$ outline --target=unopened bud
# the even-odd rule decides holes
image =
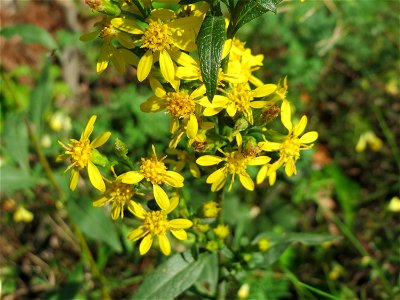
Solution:
[[[91,8],[96,11],[102,13],[112,16],[116,16],[120,15],[121,11],[121,10],[117,3],[114,2],[110,0],[85,0],[86,4]]]
[[[243,151],[251,156],[258,154],[260,151],[257,140],[253,137],[251,136],[247,136],[244,138],[243,147]]]
[[[234,127],[235,132],[239,132],[244,130],[248,128],[248,122],[245,118],[241,118],[237,120]]]
[[[128,148],[125,143],[123,143],[118,137],[115,141],[114,146],[114,150],[117,156],[122,157],[126,157],[128,152]]]

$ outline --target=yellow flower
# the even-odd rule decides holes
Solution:
[[[121,176],[116,177],[114,181],[110,182],[101,198],[93,202],[93,207],[100,207],[105,205],[110,202],[112,203],[111,212],[111,216],[113,220],[124,217],[124,208],[126,204],[132,210],[132,202],[131,198],[136,194],[138,194],[134,188],[130,184],[126,184],[121,181]]]
[[[198,123],[195,111],[196,109],[195,97],[203,96],[205,91],[200,94],[196,93],[196,90],[190,94],[185,91],[166,92],[160,82],[151,78],[150,83],[156,95],[149,98],[140,106],[142,111],[147,112],[157,112],[165,109],[172,116],[170,124],[170,130],[173,135],[175,133],[183,126],[186,134],[189,139],[195,139],[198,131]],[[182,125],[180,124],[180,120],[182,120]]]
[[[212,241],[208,241],[206,245],[206,249],[211,252],[213,252],[217,250],[218,250],[219,246],[217,242],[218,241],[216,241],[210,240]]]
[[[271,244],[269,240],[267,239],[260,239],[258,242],[258,246],[260,251],[262,252],[266,252],[271,246]]]
[[[271,94],[275,91],[277,86],[273,84],[266,84],[258,87],[254,90],[251,90],[250,86],[246,83],[239,84],[231,84],[230,89],[226,92],[226,96],[222,95],[215,95],[211,103],[206,97],[202,98],[199,102],[202,106],[206,107],[203,113],[204,116],[212,116],[217,114],[225,108],[230,117],[234,117],[238,112],[243,114],[249,123],[253,125],[253,115],[252,108],[262,108],[266,105],[267,101],[256,101],[253,99],[267,96]]]
[[[197,224],[197,228],[202,232],[208,232],[210,228],[209,225],[210,224]]]
[[[213,218],[217,217],[221,209],[218,203],[214,201],[207,201],[203,206],[203,215],[208,218]]]
[[[187,239],[187,234],[185,230],[191,227],[194,224],[189,220],[181,218],[172,220],[168,220],[167,216],[171,211],[175,209],[179,202],[179,198],[175,197],[171,198],[171,203],[167,210],[151,211],[146,211],[140,204],[133,202],[132,207],[133,207],[132,211],[136,217],[143,220],[143,225],[132,231],[128,234],[128,238],[134,241],[136,241],[142,238],[139,248],[140,255],[143,255],[147,253],[151,247],[155,236],[157,236],[160,248],[164,255],[170,255],[171,249],[170,241],[167,236],[169,230],[177,239],[182,240]]]
[[[183,186],[184,177],[178,173],[173,171],[169,171],[163,161],[166,157],[166,156],[159,160],[158,160],[154,145],[152,146],[153,152],[152,158],[148,159],[142,158],[141,160],[140,171],[130,171],[126,173],[121,175],[122,182],[128,184],[134,184],[138,183],[144,179],[151,183],[153,187],[153,193],[156,201],[160,208],[164,210],[168,210],[170,206],[170,201],[166,192],[162,189],[161,184],[166,184],[173,187],[179,188]]]
[[[32,221],[34,217],[33,213],[28,210],[22,206],[18,206],[18,207],[14,213],[13,216],[13,220],[16,222],[24,222],[28,223]]]
[[[176,72],[176,77],[184,80],[191,81],[197,80],[202,83],[198,89],[205,90],[205,87],[201,73],[200,64],[198,59],[195,59],[188,55],[186,55],[181,57],[181,59],[177,62],[182,66],[178,66]],[[220,67],[217,79],[217,86],[225,86],[223,82],[234,83],[248,82],[242,78],[240,78],[241,76],[240,72],[233,73],[228,70],[225,74]],[[228,55],[231,48],[231,40],[226,40],[222,54],[222,60]]]
[[[392,198],[389,203],[387,207],[388,210],[394,212],[400,213],[400,198],[396,196]]]
[[[59,141],[59,144],[67,150],[57,157],[57,161],[69,159],[71,163],[65,171],[66,172],[71,169],[70,184],[70,188],[73,192],[77,185],[79,177],[79,172],[83,169],[87,167],[89,178],[94,187],[103,192],[105,191],[105,184],[102,176],[99,170],[91,160],[92,156],[92,150],[101,146],[108,141],[111,134],[110,132],[105,132],[90,142],[89,138],[94,128],[94,124],[96,120],[97,116],[93,115],[89,120],[84,129],[81,135],[80,140],[70,139],[70,143],[66,145]]]
[[[374,132],[372,131],[367,131],[362,134],[361,135],[358,142],[356,146],[356,151],[359,152],[364,152],[366,148],[368,144],[372,150],[376,152],[380,150],[382,147],[382,140],[376,136]]]
[[[213,229],[214,233],[221,239],[225,239],[229,234],[229,226],[227,225],[220,224],[215,228]]]
[[[249,82],[257,86],[261,86],[263,85],[262,81],[253,75],[252,73],[258,69],[263,66],[263,61],[264,57],[262,54],[256,55],[251,55],[251,49],[245,48],[245,44],[235,37],[232,42],[232,45],[229,58],[228,69],[227,73],[234,78],[236,78],[237,83],[245,83]]]
[[[146,50],[145,54],[141,58],[138,64],[137,71],[138,80],[142,81],[148,77],[154,63],[158,60],[161,72],[166,81],[173,83],[175,79],[175,67],[173,60],[177,61],[180,55],[181,50],[189,52],[195,50],[195,37],[200,27],[202,20],[202,16],[191,16],[180,18],[176,18],[175,13],[167,9],[154,9],[146,21],[146,28],[142,29],[136,21],[124,18],[114,18],[111,23],[121,30],[136,35],[141,35],[141,37],[137,42],[142,43],[140,47]]]
[[[95,24],[97,28],[95,31],[85,34],[80,37],[80,41],[90,41],[98,36],[102,38],[103,42],[100,50],[100,54],[96,66],[97,73],[102,73],[108,66],[110,60],[112,61],[119,73],[124,73],[126,64],[137,66],[139,61],[137,56],[127,49],[131,49],[135,47],[135,42],[129,35],[115,28],[112,24],[112,19],[108,18],[104,18],[102,21]],[[124,48],[116,48],[111,41],[115,38]]]
[[[286,174],[289,176],[296,174],[296,168],[295,163],[300,157],[300,150],[309,149],[312,147],[312,143],[318,138],[318,133],[315,131],[308,132],[304,134],[303,133],[307,124],[307,117],[303,116],[297,124],[293,127],[291,120],[291,112],[290,103],[286,100],[282,102],[281,111],[281,121],[284,126],[289,132],[282,143],[265,141],[259,143],[260,148],[265,151],[279,151],[279,160],[267,167],[261,168],[257,177],[257,183],[261,183],[265,178],[267,176],[276,176],[274,174],[278,168],[284,165]]]
[[[254,190],[254,183],[249,175],[246,170],[247,166],[263,165],[269,162],[270,158],[266,156],[257,156],[259,157],[245,155],[239,151],[235,151],[230,153],[225,153],[221,151],[226,157],[221,157],[213,155],[206,155],[201,157],[196,160],[196,163],[202,166],[208,166],[217,165],[221,162],[225,162],[224,166],[209,175],[206,182],[211,185],[211,191],[217,191],[223,188],[226,182],[228,175],[228,173],[231,174],[231,180],[228,191],[230,191],[232,187],[234,180],[235,174],[238,174],[241,184],[247,189],[251,191]]]

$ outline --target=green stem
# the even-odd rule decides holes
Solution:
[[[91,271],[95,278],[99,281],[102,294],[102,299],[107,300],[111,300],[108,289],[106,287],[106,282],[105,278],[99,270],[91,252],[85,238],[84,237],[77,227],[74,226],[74,233],[75,235],[78,239],[80,243],[83,252],[86,257],[88,258]]]
[[[378,120],[379,124],[386,139],[391,149],[392,154],[396,162],[399,173],[400,173],[400,153],[399,148],[396,142],[394,135],[390,129],[387,123],[381,110],[378,106],[374,105],[374,112]],[[399,192],[400,190],[400,175],[399,177]]]
[[[51,183],[57,192],[61,202],[64,198],[64,194],[61,188],[55,178],[51,167],[45,155],[44,154],[38,138],[35,131],[32,126],[32,125],[29,120],[26,119],[25,121],[31,141],[38,156],[40,162],[43,167],[46,174]]]
[[[380,279],[384,285],[387,292],[390,294],[392,293],[390,284],[383,273],[382,269],[379,266],[376,260],[372,258],[354,234],[348,228],[345,224],[341,222],[337,216],[333,214],[329,215],[335,223],[340,229],[346,237],[363,257],[370,257],[370,262],[372,267],[376,270],[378,274]]]
[[[284,269],[285,273],[288,279],[295,285],[296,289],[298,288],[302,288],[313,292],[318,295],[325,297],[329,299],[338,300],[340,300],[340,298],[325,292],[307,284],[300,281],[297,278],[292,272],[285,268]]]

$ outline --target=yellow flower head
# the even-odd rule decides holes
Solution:
[[[213,229],[214,233],[221,239],[225,239],[229,234],[229,226],[227,225],[220,224],[215,228]]]
[[[271,246],[271,244],[269,240],[264,238],[265,239],[260,239],[258,242],[258,247],[261,252],[266,252]]]
[[[277,86],[273,84],[266,84],[258,87],[253,91],[247,83],[242,83],[240,84],[231,84],[230,89],[226,92],[226,95],[215,95],[213,101],[210,103],[206,97],[202,98],[199,102],[202,106],[206,107],[203,113],[206,116],[212,116],[217,114],[225,108],[230,117],[234,117],[238,113],[242,113],[249,123],[253,125],[253,115],[252,108],[262,108],[268,103],[265,101],[255,100],[253,99],[267,96],[271,94],[275,91]]]
[[[123,18],[114,18],[111,23],[120,30],[136,35],[142,35],[136,42],[141,43],[141,48],[146,49],[145,53],[141,58],[138,64],[137,71],[138,80],[142,81],[147,78],[152,68],[154,62],[159,61],[160,69],[163,76],[168,82],[173,83],[175,80],[175,66],[173,62],[180,55],[181,50],[189,52],[195,50],[195,36],[199,29],[202,21],[202,16],[190,16],[181,18],[177,18],[173,11],[166,9],[154,9],[147,20],[146,28],[142,29],[134,20]]]
[[[108,203],[112,203],[111,212],[112,219],[115,220],[119,218],[119,217],[124,218],[124,208],[126,204],[130,209],[132,206],[132,197],[136,194],[138,194],[131,184],[126,184],[121,182],[121,176],[117,176],[114,181],[110,182],[107,186],[106,190],[102,196],[102,197],[92,203],[94,207],[100,207],[105,205]]]
[[[154,238],[157,237],[161,251],[167,256],[170,255],[171,247],[168,237],[168,232],[171,232],[177,239],[182,240],[187,239],[187,234],[185,230],[191,227],[194,224],[189,220],[181,218],[172,220],[168,220],[167,216],[171,211],[175,209],[179,202],[179,197],[172,197],[170,205],[167,210],[153,211],[146,211],[140,204],[133,202],[132,207],[132,211],[137,218],[143,220],[143,224],[129,233],[128,238],[134,241],[136,241],[142,238],[139,248],[140,255],[143,255],[147,253],[152,246]]]
[[[218,243],[216,242],[218,241],[210,240],[212,241],[208,241],[206,245],[206,249],[211,252],[217,251],[219,247]]]
[[[80,140],[70,139],[70,143],[66,145],[59,141],[59,143],[66,151],[57,157],[57,160],[64,160],[69,159],[71,163],[65,172],[71,169],[70,184],[70,188],[72,191],[76,188],[78,181],[79,173],[82,169],[87,168],[90,181],[94,187],[103,192],[105,191],[105,184],[101,173],[91,160],[92,156],[92,150],[101,146],[108,141],[111,134],[110,132],[106,132],[96,138],[91,142],[89,138],[94,128],[94,124],[96,120],[97,116],[93,114],[86,125],[84,130],[81,135]]]
[[[24,207],[22,206],[18,206],[18,207],[14,213],[13,216],[13,220],[16,222],[24,222],[28,223],[32,221],[34,217],[33,213],[28,210]]]
[[[184,177],[178,173],[173,171],[169,171],[163,161],[166,157],[166,156],[159,160],[156,153],[154,145],[152,146],[153,152],[152,158],[142,158],[141,160],[140,171],[130,171],[126,173],[121,175],[122,182],[128,184],[134,184],[138,183],[144,179],[151,183],[153,187],[153,193],[156,201],[160,208],[164,210],[168,210],[170,206],[170,201],[167,194],[160,185],[162,184],[166,184],[173,187],[179,188],[183,186]]]
[[[235,174],[238,174],[241,184],[247,189],[251,191],[254,190],[254,183],[249,175],[246,170],[248,166],[263,165],[270,161],[270,158],[266,156],[257,156],[259,157],[245,155],[239,151],[235,151],[230,153],[223,153],[226,157],[221,157],[213,155],[206,155],[201,157],[196,160],[196,163],[202,166],[210,166],[219,164],[221,162],[225,162],[224,166],[209,175],[206,182],[211,184],[211,191],[217,191],[223,188],[226,182],[229,173],[231,176],[231,180],[228,191],[230,191],[232,187],[234,180]]]
[[[97,29],[95,31],[85,34],[80,37],[80,41],[89,41],[99,36],[103,41],[100,51],[100,54],[96,65],[96,69],[99,74],[103,72],[107,68],[110,61],[112,61],[119,73],[124,73],[126,64],[137,66],[139,61],[137,56],[127,49],[131,49],[135,47],[135,42],[128,34],[119,30],[111,24],[113,19],[105,18],[102,21],[95,24]],[[111,41],[115,39],[125,48],[116,48]]]
[[[381,139],[377,137],[373,131],[367,131],[362,134],[361,135],[357,143],[356,147],[356,151],[359,152],[364,152],[366,148],[368,144],[372,150],[376,152],[380,150],[382,148],[382,144],[383,144]]]
[[[198,131],[198,123],[196,115],[196,105],[195,98],[203,95],[205,91],[199,91],[203,94],[199,95],[197,90],[189,94],[185,91],[166,92],[160,82],[154,79],[149,80],[156,96],[152,96],[145,101],[141,106],[141,110],[145,112],[157,112],[165,109],[172,116],[170,126],[171,133],[175,134],[179,129],[183,127],[182,133],[185,133],[189,139],[195,139]],[[179,124],[181,120],[183,124]]]
[[[217,217],[221,209],[219,204],[217,202],[213,201],[207,201],[203,206],[203,215],[208,218],[213,218]]]
[[[312,147],[312,143],[318,138],[318,133],[315,131],[308,132],[304,134],[303,133],[307,124],[307,117],[303,116],[297,124],[293,127],[291,120],[291,112],[290,103],[286,100],[282,102],[281,111],[281,119],[282,123],[289,133],[281,143],[265,141],[258,144],[260,148],[265,151],[279,151],[279,160],[275,162],[268,168],[268,172],[264,172],[263,176],[259,176],[257,182],[262,182],[265,178],[276,171],[280,166],[284,165],[286,174],[289,176],[296,174],[296,168],[295,163],[300,157],[300,150],[309,149]]]
[[[228,69],[227,73],[234,77],[238,83],[245,83],[249,82],[257,86],[263,85],[262,81],[254,76],[253,72],[257,70],[263,66],[263,61],[264,57],[262,54],[254,55],[251,53],[251,49],[245,47],[244,43],[234,37],[232,45],[229,58]]]

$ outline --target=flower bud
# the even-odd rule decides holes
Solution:
[[[121,11],[121,10],[117,3],[114,2],[110,0],[85,0],[86,4],[91,8],[96,11],[102,13],[112,16],[116,16],[120,15]]]
[[[118,157],[126,157],[128,152],[128,148],[125,143],[123,143],[118,137],[115,141],[114,146],[114,151]]]
[[[251,136],[247,136],[244,138],[243,147],[243,152],[244,152],[250,155],[255,155],[260,152],[260,148],[259,148],[257,140],[253,137]]]
[[[239,132],[244,130],[248,128],[248,122],[245,118],[241,118],[237,120],[235,124],[234,129],[235,132]]]

